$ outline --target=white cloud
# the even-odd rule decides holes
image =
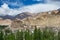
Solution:
[[[48,5],[48,2],[50,4],[54,4],[60,6],[60,0],[47,0],[45,1]]]
[[[19,13],[19,11],[14,9],[10,9],[6,3],[4,3],[0,8],[0,15],[4,15],[2,16],[7,15],[17,15],[15,14]]]
[[[52,4],[37,4],[26,6],[16,9],[11,9],[7,6],[9,5],[5,3],[0,7],[0,15],[8,15],[6,14],[11,15],[13,15],[11,16],[16,15],[23,12],[30,12],[35,13],[48,11],[55,10],[59,8],[59,6]]]
[[[4,0],[6,1],[1,0],[3,4],[4,3],[7,3],[8,5],[15,6],[19,6],[20,7],[24,5],[23,3],[18,0],[11,1],[9,0]]]
[[[9,9],[8,5],[5,3],[1,6],[3,9]]]
[[[60,8],[58,6],[51,4],[34,4],[36,5],[32,5],[21,8],[23,10],[21,11],[27,12],[31,12],[36,13],[41,12],[54,10]]]

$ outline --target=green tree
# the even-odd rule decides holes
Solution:
[[[33,37],[34,39],[33,35],[34,36],[32,32],[30,35],[30,40],[34,40]]]
[[[40,29],[40,27],[37,31],[37,40],[42,40],[42,36],[43,38],[42,33]]]
[[[13,32],[12,34],[12,31],[5,30],[7,31],[5,31],[4,40],[15,40],[15,36]]]
[[[34,40],[37,40],[38,36],[37,31],[37,29],[35,25],[34,34]]]
[[[48,37],[49,35],[49,40],[54,40],[55,38],[54,34],[55,36],[55,32],[51,29],[50,28],[48,32],[49,33]]]
[[[0,32],[0,40],[3,40],[3,33],[1,29]]]
[[[43,40],[54,40],[54,32],[50,30],[47,28],[46,27],[44,31],[43,29]]]
[[[31,40],[31,36],[29,31],[28,28],[25,32],[25,40]]]
[[[34,40],[42,40],[43,34],[42,36],[42,31],[39,29],[41,28],[37,29],[37,27],[35,27],[34,32]]]
[[[7,27],[9,26],[1,25],[0,26],[0,30],[2,30]]]
[[[58,40],[60,40],[60,31],[58,31]]]
[[[16,36],[16,40],[23,40],[23,31],[17,31]]]

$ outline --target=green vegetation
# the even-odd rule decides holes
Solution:
[[[31,32],[29,29],[27,29],[23,31],[22,30],[17,30],[17,32],[12,32],[11,30],[3,30],[4,28],[1,27],[4,27],[4,26],[0,26],[2,29],[0,30],[0,40],[60,40],[60,31],[57,32],[57,33],[53,30],[49,28],[44,28],[44,30],[41,30],[40,28],[38,29],[35,27],[35,28],[33,32]],[[6,27],[6,26],[5,27]]]

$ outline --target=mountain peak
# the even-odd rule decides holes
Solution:
[[[58,10],[60,11],[60,7]]]
[[[15,16],[17,18],[23,19],[24,18],[32,16],[33,13],[28,12],[24,12],[22,13],[21,13]]]

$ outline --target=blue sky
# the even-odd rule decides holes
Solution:
[[[49,11],[56,10],[59,8],[60,8],[60,0],[0,0],[0,15],[4,15],[2,16],[7,15],[13,15],[11,16],[16,15],[23,12],[27,12],[36,13]]]
[[[45,0],[0,0],[0,6],[4,4],[5,3],[7,3],[8,4],[10,8],[18,8],[23,6],[23,5],[27,6],[25,5],[29,5],[41,3],[45,3]],[[15,4],[15,5],[14,6],[14,4]]]

